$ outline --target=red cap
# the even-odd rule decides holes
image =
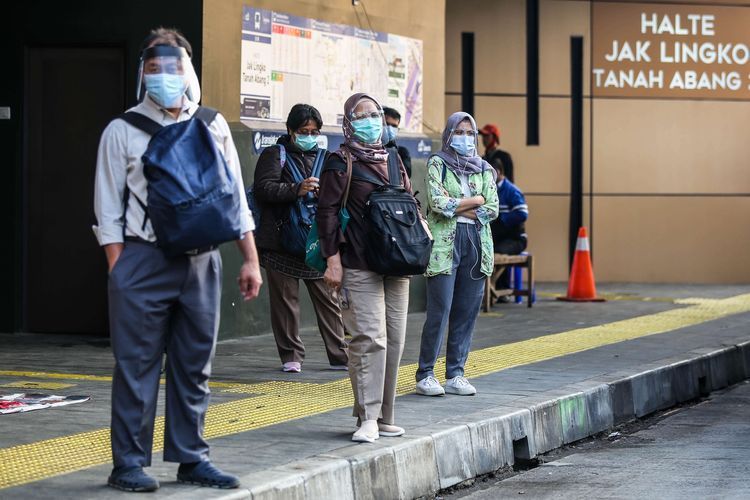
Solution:
[[[478,131],[482,135],[494,135],[498,140],[500,137],[500,132],[499,127],[493,124],[487,124]]]

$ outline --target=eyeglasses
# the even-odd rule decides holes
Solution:
[[[454,129],[453,131],[453,135],[460,136],[476,137],[477,135],[476,131],[470,130]]]
[[[317,130],[299,130],[295,131],[295,134],[299,136],[318,136],[320,135],[320,131],[316,129]]]
[[[383,116],[383,111],[373,111],[371,112],[352,113],[351,117],[353,122],[354,121],[369,118],[377,119]]]

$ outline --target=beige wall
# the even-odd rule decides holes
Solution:
[[[595,191],[603,193],[677,193],[746,194],[750,192],[750,143],[747,132],[750,128],[750,102],[617,99],[596,99],[594,107],[595,140],[594,153],[596,161]]]
[[[248,5],[336,23],[359,26],[358,18],[350,0],[204,0],[203,80],[204,104],[220,108],[229,121],[239,121],[240,67],[240,40],[242,5]],[[374,30],[402,35],[423,40],[424,60],[423,78],[424,86],[424,121],[427,126],[438,127],[443,120],[445,83],[444,71],[445,59],[444,50],[445,0],[367,0],[366,6]],[[356,8],[362,22],[366,22],[361,6]]]
[[[712,101],[618,98],[591,98],[589,85],[591,25],[589,1],[540,0],[540,146],[526,146],[525,51],[525,3],[517,0],[448,0],[446,19],[446,85],[445,110],[447,115],[460,109],[460,32],[474,30],[476,43],[475,108],[478,123],[495,122],[502,130],[502,144],[514,157],[516,183],[526,192],[531,215],[527,226],[540,280],[567,280],[567,250],[570,179],[570,35],[584,36],[584,224],[591,225],[590,180],[593,171],[593,223],[591,235],[597,281],[733,283],[750,282],[750,267],[747,263],[750,235],[750,142],[746,139],[750,124],[750,101]],[[697,1],[688,3],[748,6],[750,2]]]
[[[750,279],[750,266],[748,262],[748,249],[750,245],[750,232],[747,228],[750,212],[750,197],[666,197],[597,197],[595,203],[596,245],[594,255],[594,264],[598,279],[601,275],[608,281],[711,283],[748,283]]]
[[[425,132],[442,129],[446,115],[460,108],[460,32],[473,30],[476,42],[475,109],[478,123],[496,122],[502,130],[502,144],[514,157],[517,184],[528,194],[531,216],[529,221],[530,249],[537,257],[539,280],[567,280],[567,237],[570,165],[570,35],[584,36],[584,192],[584,224],[591,224],[589,188],[593,171],[593,225],[590,229],[598,281],[750,282],[750,268],[744,257],[750,232],[744,229],[750,220],[750,142],[744,138],[750,126],[750,102],[604,98],[591,99],[589,86],[591,25],[591,2],[583,0],[540,0],[540,146],[526,146],[526,72],[525,3],[520,0],[370,0],[366,2],[374,29],[422,39],[424,43],[424,98]],[[204,0],[203,86],[205,103],[220,108],[231,121],[239,121],[239,78],[241,9],[243,4],[339,23],[359,25],[351,0]],[[750,6],[750,1],[684,0],[680,3]],[[715,258],[716,241],[722,249],[722,258]],[[733,241],[727,249],[722,241]]]

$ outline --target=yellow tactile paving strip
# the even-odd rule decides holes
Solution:
[[[642,296],[634,293],[630,294],[625,293],[621,294],[612,294],[602,293],[597,295],[598,297],[606,299],[608,301],[628,301],[651,302],[662,302],[675,303],[676,299],[668,297],[656,297]],[[564,294],[548,292],[536,292],[538,297],[552,298],[563,297]]]
[[[0,376],[17,377],[30,377],[44,379],[61,379],[68,380],[91,381],[111,382],[111,376],[102,376],[78,374],[55,373],[32,371],[24,371],[0,370]]]
[[[28,390],[44,389],[47,390],[56,390],[69,388],[74,386],[76,384],[71,384],[56,382],[46,382],[24,381],[18,381],[0,385],[0,388],[12,388]]]
[[[674,302],[685,307],[597,326],[578,329],[504,345],[482,349],[472,352],[467,363],[467,377],[477,377],[513,367],[546,360],[607,345],[696,325],[735,314],[750,311],[750,293],[725,299],[687,299]],[[213,405],[209,408],[206,421],[205,436],[209,439],[240,433],[349,406],[353,403],[348,378],[320,384],[276,381],[254,384],[221,383],[222,391],[253,395],[235,401]],[[0,488],[15,486],[105,463],[111,462],[108,428],[97,430],[4,449],[0,449]],[[404,365],[399,370],[398,394],[413,392],[416,365]],[[154,452],[163,449],[163,416],[157,419],[154,441]],[[435,373],[444,372],[444,359],[440,359]],[[2,375],[22,372],[0,372]],[[35,378],[41,378],[39,373],[34,373]],[[60,374],[61,379],[71,377]]]
[[[30,371],[0,370],[0,376],[9,377],[28,377],[44,379],[59,379],[84,381],[111,382],[112,376],[100,376],[80,374],[64,373],[57,373]],[[226,388],[233,387],[237,384],[215,381],[211,381],[210,386],[217,388]],[[160,382],[164,385],[165,379],[162,378]]]

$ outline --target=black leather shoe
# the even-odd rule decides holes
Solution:
[[[133,492],[151,492],[156,490],[160,487],[158,481],[144,472],[143,468],[138,466],[115,468],[112,472],[108,479],[108,486],[124,491]]]
[[[197,485],[222,489],[230,489],[239,487],[240,483],[239,479],[235,476],[224,472],[217,468],[209,461],[203,461],[196,464],[180,464],[178,471],[177,478],[179,482]]]

